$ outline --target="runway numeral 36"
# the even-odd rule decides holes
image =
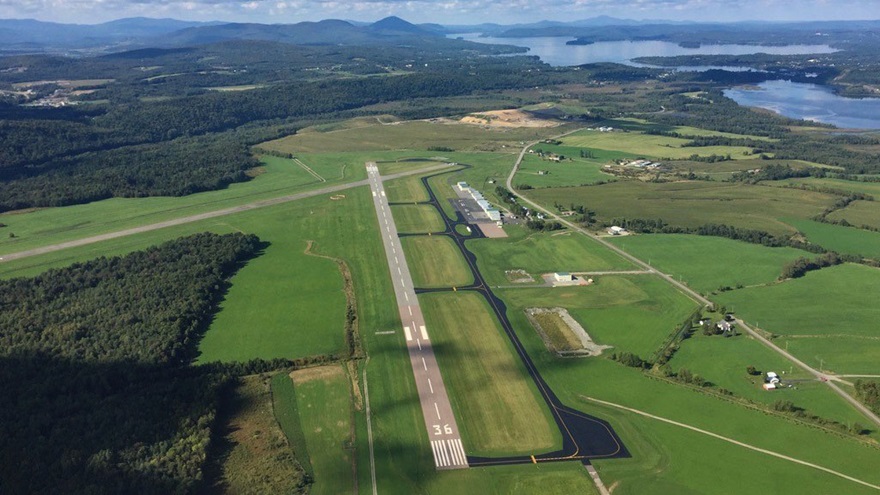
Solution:
[[[435,435],[450,434],[452,434],[452,428],[448,425],[450,424],[444,424],[441,429],[441,425],[433,425]]]

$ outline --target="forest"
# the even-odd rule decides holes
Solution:
[[[214,366],[189,366],[196,354],[196,345],[225,292],[230,275],[265,247],[255,236],[239,234],[219,235],[205,233],[183,238],[121,257],[101,258],[49,271],[35,277],[0,281],[0,379],[4,385],[0,391],[0,493],[184,493],[200,486],[219,395],[237,370]]]

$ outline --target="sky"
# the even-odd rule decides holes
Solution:
[[[350,1],[328,0],[0,0],[0,18],[32,18],[48,21],[91,24],[126,17],[168,17],[185,20],[279,23],[291,23],[332,18],[361,21],[374,21],[389,15],[396,15],[415,23],[432,22],[444,24],[471,24],[490,22],[506,24],[544,20],[572,20],[604,15],[637,20],[649,19],[715,21],[763,20],[771,21],[880,19],[880,1],[876,0],[435,0],[356,0]]]

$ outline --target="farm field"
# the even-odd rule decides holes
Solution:
[[[827,218],[831,220],[845,220],[851,225],[860,227],[867,226],[880,229],[880,204],[873,201],[855,201],[843,209],[832,212]]]
[[[494,286],[511,284],[504,272],[511,270],[525,270],[539,283],[541,274],[560,271],[564,272],[622,270],[632,270],[636,267],[620,256],[585,236],[565,231],[550,233],[530,233],[523,228],[515,226],[506,226],[505,230],[510,237],[501,239],[480,239],[468,241],[467,246],[477,257],[477,263],[487,283]]]
[[[803,185],[813,187],[820,187],[829,188],[852,193],[861,193],[876,196],[880,196],[880,183],[876,182],[865,182],[826,178],[796,178],[779,181],[769,182],[769,185],[779,184],[780,185]]]
[[[788,247],[774,248],[719,237],[671,234],[649,234],[607,238],[610,242],[641,259],[647,261],[659,270],[680,279],[699,292],[705,294],[723,287],[749,286],[774,282],[780,275],[785,264],[801,257],[813,258],[812,253]]]
[[[508,316],[520,333],[527,331],[536,335],[524,313],[525,308],[538,307],[564,307],[578,321],[597,344],[615,346],[605,352],[610,354],[616,352],[630,352],[649,359],[673,331],[698,308],[696,304],[675,290],[670,290],[668,285],[657,277],[646,275],[627,276],[599,276],[593,286],[574,287],[501,289],[496,291],[508,307]],[[549,354],[542,342],[539,353]]]
[[[394,123],[383,125],[379,124],[348,129],[341,129],[322,132],[307,128],[294,135],[260,144],[260,148],[286,153],[351,151],[429,150],[433,148],[447,148],[457,151],[499,151],[505,147],[519,149],[521,142],[533,141],[548,136],[565,132],[560,128],[505,128],[468,125],[445,120],[431,121],[414,121]],[[433,152],[442,155],[446,152]]]
[[[353,469],[354,441],[351,421],[353,412],[349,378],[342,366],[338,364],[294,371],[290,376],[296,396],[296,402],[306,450],[311,464],[315,482],[309,492],[315,494],[334,494],[350,492],[354,487]]]
[[[809,241],[831,250],[844,254],[855,254],[875,258],[880,258],[880,233],[855,228],[823,223],[810,220],[796,220],[792,219],[787,221],[805,235]]]
[[[730,155],[733,160],[753,158],[743,153],[750,152],[751,148],[740,146],[724,146],[682,147],[690,140],[664,136],[646,134],[642,132],[601,132],[597,130],[583,130],[560,139],[567,146],[621,151],[646,158],[663,159],[683,159],[695,154],[700,156],[721,155]]]
[[[441,216],[433,206],[429,205],[393,205],[391,208],[397,230],[401,233],[417,233],[440,232],[445,230],[446,226]]]
[[[423,294],[419,296],[441,371],[456,414],[466,450],[473,455],[504,455],[527,454],[551,450],[561,445],[561,439],[549,411],[486,302],[478,293],[450,293]],[[462,322],[462,315],[467,315],[467,325]]]
[[[877,286],[880,281],[880,270],[862,265],[846,264],[807,273],[804,277],[771,286],[742,289],[721,294],[715,299],[736,311],[738,316],[762,329],[785,337],[790,343],[790,351],[812,366],[839,373],[880,373],[880,367],[876,358],[880,353],[880,336],[877,332],[876,322],[880,315],[880,310],[875,303]],[[821,351],[816,354],[798,353],[818,344],[800,345],[801,341],[821,341]],[[860,351],[852,355],[853,345],[837,346],[838,341],[845,343],[846,339],[862,341]]]
[[[570,203],[580,204],[596,212],[598,221],[611,221],[624,218],[662,219],[669,224],[677,226],[696,227],[711,223],[732,225],[741,228],[763,230],[780,235],[794,234],[796,230],[786,219],[806,219],[819,214],[836,200],[835,196],[815,192],[765,187],[756,185],[693,181],[687,181],[655,184],[629,180],[595,186],[541,189],[528,192],[527,196],[546,206],[551,206],[555,203],[566,205]]]
[[[404,249],[415,286],[420,288],[450,287],[467,285],[473,283],[473,276],[465,260],[461,255],[451,238],[444,236],[414,236],[401,238],[401,245]]]
[[[757,492],[773,493],[781,477],[788,477],[806,492],[812,492],[812,484],[835,486],[840,492],[859,493],[860,486],[812,469],[786,462],[774,463],[777,469],[767,475],[759,474],[742,482],[742,472],[762,471],[773,458],[678,428],[668,430],[675,438],[659,436],[667,426],[655,420],[633,418],[631,413],[599,405],[582,397],[592,397],[631,407],[757,446],[840,471],[875,484],[880,480],[880,475],[873,467],[880,459],[880,451],[856,439],[838,436],[795,423],[784,416],[746,409],[731,402],[684,386],[652,378],[641,372],[606,359],[559,359],[545,354],[536,360],[544,376],[563,401],[586,412],[608,419],[634,456],[631,460],[595,461],[605,484],[636,485],[631,493],[656,492],[657,487],[666,487],[660,493],[712,492],[723,493],[739,492],[742,483],[755,483]],[[526,344],[533,356],[535,347],[543,345],[539,339],[529,338]],[[715,482],[698,481],[710,471]],[[737,456],[740,461],[731,463],[724,452]],[[698,447],[704,439],[713,445]],[[527,332],[519,331],[520,338]]]
[[[826,386],[759,342],[744,335],[730,338],[719,336],[705,336],[698,330],[692,337],[682,342],[679,349],[669,363],[671,370],[687,369],[711,382],[716,386],[731,391],[735,396],[762,403],[770,407],[778,400],[792,401],[796,406],[806,409],[809,414],[813,414],[851,426],[856,423],[866,424],[865,418]],[[793,388],[784,388],[769,392],[762,389],[762,376],[749,376],[745,368],[750,365],[764,373],[771,371],[781,374],[784,383],[791,384]],[[875,430],[874,438],[880,436]]]
[[[336,182],[344,182],[340,177],[343,173],[346,181],[365,177],[362,163],[359,169],[347,168],[338,163],[310,164],[313,169],[326,174],[328,183],[320,182],[292,161],[273,157],[263,157],[262,173],[249,182],[233,184],[223,190],[199,193],[183,197],[115,198],[86,204],[54,208],[48,208],[25,212],[12,212],[0,214],[0,223],[6,224],[0,243],[0,255],[142,225],[247,203],[257,200],[271,198],[318,188]]]

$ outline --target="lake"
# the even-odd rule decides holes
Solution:
[[[631,62],[634,58],[646,56],[711,55],[741,55],[759,53],[786,55],[830,53],[837,51],[826,45],[798,45],[776,46],[738,45],[733,44],[721,45],[703,45],[698,48],[684,48],[673,42],[655,41],[630,41],[598,42],[588,45],[565,45],[572,38],[559,37],[505,38],[480,37],[479,33],[451,34],[451,39],[460,37],[469,41],[491,44],[502,44],[529,47],[528,55],[537,55],[544,62],[552,66],[568,66],[604,62],[611,62],[631,65],[644,66]],[[711,67],[683,67],[679,70],[705,70]],[[732,70],[743,70],[743,68],[728,68]]]
[[[880,99],[857,99],[838,96],[829,88],[815,84],[797,83],[787,81],[775,80],[761,83],[754,87],[741,87],[725,90],[724,94],[741,105],[758,107],[768,109],[788,117],[828,123],[843,128],[872,129],[880,129]]]

